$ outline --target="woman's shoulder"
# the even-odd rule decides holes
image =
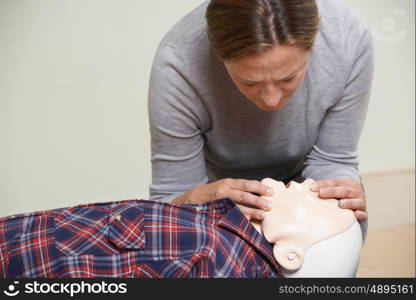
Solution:
[[[195,45],[198,40],[206,39],[206,30],[207,26],[206,23],[205,14],[209,1],[205,1],[182,18],[167,32],[160,44],[160,47],[166,46],[179,48],[183,48],[187,46],[191,46]]]
[[[341,95],[344,91],[345,86],[352,68],[368,69],[372,58],[371,46],[372,42],[371,32],[366,21],[357,10],[341,0],[317,0],[321,20],[320,29],[317,35],[308,71],[308,79],[311,84],[307,87],[319,90],[320,93],[331,91],[333,95]],[[365,52],[369,52],[368,59],[358,62],[356,58]]]
[[[360,14],[357,9],[356,9],[349,4],[343,0],[316,0],[321,17],[333,17],[338,18],[344,21],[348,21],[352,18],[356,17],[360,17]]]
[[[359,11],[341,0],[317,0],[321,20],[320,29],[315,44],[315,55],[322,57],[325,61],[332,56],[334,63],[342,61],[349,57],[353,53],[358,51],[352,47],[362,47],[371,43],[371,32],[368,23]],[[362,42],[357,43],[357,39]]]
[[[199,72],[205,74],[207,69],[213,62],[213,54],[210,45],[207,33],[207,27],[205,15],[209,1],[205,1],[177,22],[166,34],[158,46],[154,61],[155,65],[164,64],[174,65],[177,68],[183,71],[186,69],[188,74],[192,74],[192,77],[198,77]]]
[[[318,6],[319,12],[321,19],[321,24],[324,30],[330,30],[331,28],[335,31],[336,30],[348,31],[352,28],[356,28],[364,30],[368,30],[368,24],[362,14],[358,10],[342,0],[316,0]],[[343,32],[338,32],[339,34]]]

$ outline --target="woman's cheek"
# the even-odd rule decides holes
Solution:
[[[260,89],[259,89],[256,87],[241,87],[240,90],[244,95],[247,98],[251,100],[254,100],[259,97],[258,96],[260,93]]]
[[[283,94],[289,97],[293,95],[300,86],[302,82],[302,80],[298,80],[288,83],[284,84],[282,87]]]
[[[284,91],[292,92],[296,90],[299,86],[301,82],[301,80],[295,80],[288,83],[284,83],[282,86],[282,89],[286,90]]]

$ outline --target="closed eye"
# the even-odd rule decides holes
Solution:
[[[256,83],[245,82],[241,82],[246,86],[247,86],[251,87],[256,85]]]
[[[294,81],[292,80],[296,77],[292,77],[287,79],[282,80],[283,83],[288,83],[292,81]]]

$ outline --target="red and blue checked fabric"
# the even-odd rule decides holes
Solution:
[[[242,214],[238,207],[228,197],[200,205],[180,205],[144,200],[129,200],[90,204],[0,218],[0,277],[39,278],[56,278],[69,277],[84,278],[161,277],[234,278],[279,277],[279,267],[273,256],[272,245],[265,240]]]

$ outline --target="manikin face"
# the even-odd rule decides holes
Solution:
[[[256,229],[263,234],[267,241],[274,244],[274,255],[279,264],[287,270],[292,271],[298,270],[303,263],[307,250],[313,245],[340,234],[348,230],[357,221],[352,210],[339,208],[337,199],[324,199],[319,198],[318,193],[310,191],[310,187],[314,180],[308,179],[300,184],[292,181],[287,187],[281,182],[268,178],[262,180],[262,183],[273,189],[274,195],[270,197],[264,197],[271,200],[272,204],[272,209],[266,213],[264,220],[260,223],[253,223]],[[359,231],[353,238],[348,240],[343,244],[358,245],[357,249],[349,252],[359,252],[361,245],[361,232]],[[335,253],[342,250],[336,249]]]
[[[256,105],[260,109],[264,111],[275,111],[283,108],[288,102],[290,98],[303,81],[308,65],[310,52],[295,45],[276,45],[263,53],[244,57],[238,60],[225,62],[225,66],[231,78],[242,94]]]

